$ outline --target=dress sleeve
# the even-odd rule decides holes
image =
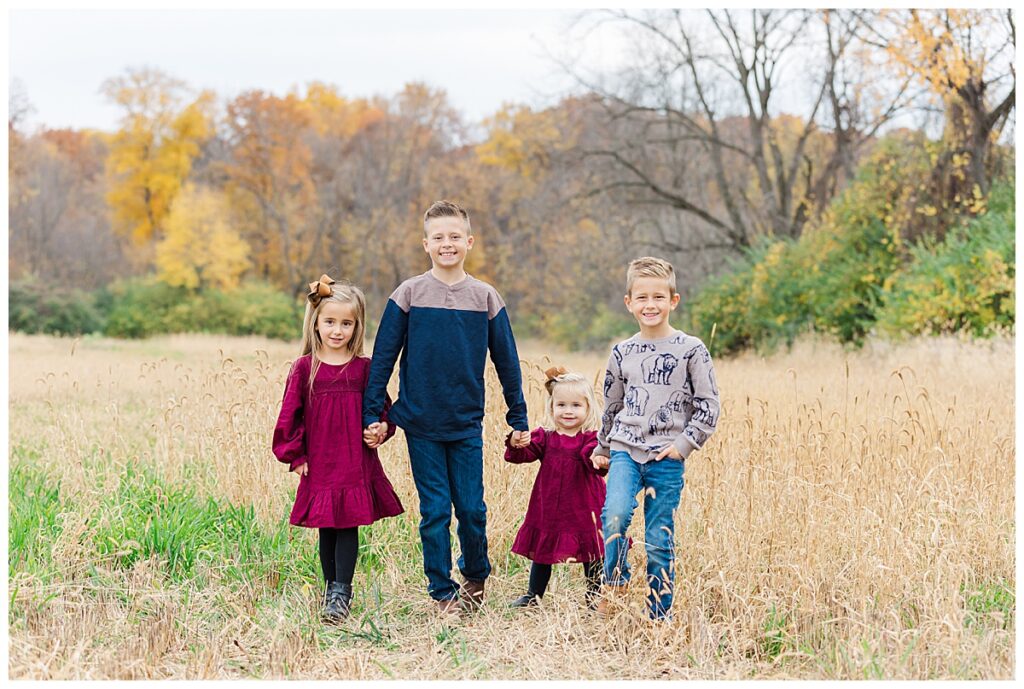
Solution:
[[[305,390],[307,383],[308,370],[297,360],[292,366],[288,376],[278,419],[274,429],[272,445],[274,454],[280,462],[289,464],[289,469],[293,470],[307,461],[305,441],[304,408]]]
[[[591,461],[591,456],[593,452],[598,446],[597,436],[596,432],[590,431],[581,448],[579,457],[586,468],[600,476],[606,476],[608,473],[608,468],[596,469]]]
[[[506,436],[506,444],[505,461],[512,463],[528,463],[539,460],[542,460],[546,445],[546,431],[542,428],[538,427],[532,431],[529,445],[523,448],[515,448],[510,445],[511,433]]]

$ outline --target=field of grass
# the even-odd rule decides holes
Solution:
[[[640,578],[630,590],[628,611],[607,621],[580,610],[584,582],[579,567],[557,567],[542,608],[523,615],[504,604],[525,589],[529,562],[508,552],[525,509],[536,468],[503,463],[504,410],[492,371],[485,436],[485,472],[492,574],[483,611],[454,621],[437,617],[426,593],[417,530],[417,501],[401,433],[381,450],[382,461],[408,511],[362,530],[353,617],[342,627],[324,627],[317,615],[321,585],[314,532],[286,525],[296,480],[270,453],[270,438],[288,367],[297,346],[257,339],[179,336],[137,342],[10,335],[9,576],[9,676],[28,679],[243,678],[449,679],[1011,678],[1015,675],[1014,360],[1012,341],[921,340],[898,346],[874,342],[858,353],[811,341],[766,359],[752,354],[715,362],[723,405],[720,427],[705,449],[688,461],[678,526],[675,619],[655,626],[643,617]],[[522,347],[532,423],[540,420],[545,346],[526,342]],[[553,354],[555,361],[596,377],[603,369],[604,355]],[[635,571],[644,571],[641,546],[631,552]],[[639,516],[630,531],[638,544],[643,531]]]

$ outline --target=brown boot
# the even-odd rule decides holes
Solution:
[[[457,616],[459,612],[459,598],[452,598],[450,599],[435,600],[436,607],[439,612],[445,615],[450,615]]]
[[[596,610],[597,615],[601,617],[607,617],[622,608],[627,588],[625,585],[619,586],[606,585],[602,587],[601,597]]]
[[[463,611],[473,611],[477,610],[482,606],[484,598],[485,581],[475,581],[466,579],[462,586],[462,594],[461,598]]]

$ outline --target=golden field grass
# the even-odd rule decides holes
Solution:
[[[341,628],[324,627],[318,619],[319,573],[314,532],[285,526],[296,479],[274,460],[269,445],[285,376],[298,346],[260,339],[178,336],[135,342],[95,339],[74,340],[10,335],[9,676],[30,679],[188,678],[442,679],[1011,678],[1015,675],[1014,362],[1012,341],[920,340],[899,346],[875,341],[856,353],[810,340],[766,359],[753,354],[715,362],[722,398],[721,424],[705,449],[688,461],[678,523],[675,619],[655,626],[643,617],[641,577],[635,577],[626,612],[606,621],[580,610],[584,580],[578,566],[558,566],[541,609],[523,614],[504,605],[525,589],[528,562],[508,552],[528,499],[536,468],[503,463],[504,410],[492,371],[485,435],[485,474],[492,573],[484,610],[454,621],[439,619],[429,605],[418,547],[417,502],[401,433],[381,449],[382,461],[407,511],[363,531],[353,617]],[[540,420],[545,345],[521,345],[532,423]],[[597,378],[605,356],[560,353],[553,360]],[[642,546],[630,552],[635,572],[643,573]],[[630,531],[640,543],[642,517]]]

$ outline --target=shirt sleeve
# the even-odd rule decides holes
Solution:
[[[408,314],[400,308],[393,299],[389,299],[382,316],[374,343],[374,349],[368,378],[363,397],[363,428],[382,420],[387,396],[386,389],[396,362],[406,339],[408,324]]]
[[[512,463],[528,463],[539,460],[543,461],[543,456],[546,446],[546,431],[542,428],[537,428],[532,431],[529,445],[523,448],[515,448],[510,445],[511,433],[506,436],[506,442],[505,461]]]
[[[624,390],[624,382],[620,364],[616,354],[617,349],[614,347],[607,363],[604,384],[604,397],[605,407],[602,417],[602,423],[597,438],[598,453],[603,456],[609,456],[610,448],[609,437],[617,414],[623,408]]]
[[[294,363],[288,375],[280,412],[273,434],[272,449],[279,462],[289,464],[289,469],[293,470],[307,462],[305,440],[304,415],[304,402],[306,383],[305,378],[310,374],[306,368],[300,365],[300,360]]]
[[[504,398],[508,408],[506,419],[509,426],[516,430],[524,431],[529,430],[526,404],[523,393],[519,358],[511,327],[506,310],[503,306],[488,322],[488,345],[503,391]]]
[[[694,389],[693,397],[690,403],[690,418],[682,433],[674,441],[674,445],[684,459],[694,451],[702,448],[708,439],[715,431],[720,412],[719,392],[717,387],[712,359],[706,348],[702,343],[695,354],[688,359],[687,372]]]
[[[389,411],[392,405],[392,401],[389,394],[385,393],[385,399],[380,418],[380,421],[387,423],[388,427],[384,440],[386,441],[392,437],[395,433],[396,429],[395,425],[390,420],[389,415]],[[364,395],[366,390],[373,359],[371,357],[370,364],[366,369],[366,376],[363,382],[364,388]]]

